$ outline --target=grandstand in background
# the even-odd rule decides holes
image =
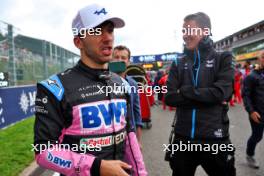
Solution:
[[[216,42],[215,42],[214,46],[216,50],[221,51],[232,51],[235,57],[237,62],[241,62],[248,61],[255,62],[260,51],[264,50],[264,20],[253,25],[239,31],[227,37]]]
[[[74,65],[79,59],[79,55],[76,54],[70,51],[51,42],[19,34],[14,34],[14,29],[12,25],[2,23],[0,26],[0,72],[8,73],[9,82],[9,86],[34,84],[38,81],[45,79],[49,76],[53,74],[61,71]]]

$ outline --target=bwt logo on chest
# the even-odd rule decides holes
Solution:
[[[90,128],[98,129],[104,126],[107,127],[111,126],[114,121],[114,125],[119,125],[121,122],[121,118],[125,118],[127,110],[126,101],[121,99],[115,99],[110,101],[111,100],[102,101],[94,103],[89,103],[84,105],[80,107],[80,111],[82,123],[82,127],[92,129]]]

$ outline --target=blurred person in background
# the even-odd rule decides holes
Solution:
[[[135,89],[131,89],[134,91],[131,91],[131,96],[130,101],[131,99],[132,113],[132,117],[131,122],[132,120],[132,125],[136,127],[135,129],[136,131],[138,141],[142,149],[142,141],[141,143],[142,132],[143,122],[142,124],[141,110],[139,96],[137,90],[138,90],[138,86],[136,81],[130,76],[125,75],[125,71],[118,74],[125,79],[130,85],[131,86],[137,88]],[[125,62],[127,68],[130,64],[130,59],[131,53],[128,47],[121,45],[119,45],[115,47],[113,51],[113,57],[111,61],[121,61]]]
[[[242,102],[241,90],[242,78],[242,74],[240,70],[240,64],[237,64],[236,66],[235,73],[234,86],[234,90],[233,97],[230,101],[230,105],[233,106],[235,106],[235,103],[241,104]]]
[[[259,165],[255,157],[255,150],[257,145],[261,140],[263,138],[264,126],[264,51],[262,51],[259,56],[258,59],[259,70],[253,70],[244,80],[243,84],[242,95],[244,103],[245,108],[249,115],[249,121],[251,126],[252,132],[247,142],[247,146],[246,153],[247,154],[246,159],[249,166],[255,168],[259,168]]]
[[[159,89],[161,89],[160,85],[159,84],[160,79],[163,77],[164,73],[163,71],[158,71],[154,81],[154,87],[160,87]],[[157,95],[157,98],[158,104],[162,102],[162,94],[160,91]]]

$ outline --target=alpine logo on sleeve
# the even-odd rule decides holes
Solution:
[[[45,87],[60,101],[62,98],[64,93],[64,89],[62,84],[58,76],[56,75],[52,75],[51,77],[46,80],[40,82],[40,84],[41,84]]]

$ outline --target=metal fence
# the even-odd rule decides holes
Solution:
[[[9,86],[21,85],[34,84],[38,81],[45,79],[51,75],[58,72],[65,70],[65,69],[73,66],[79,60],[79,56],[72,52],[52,43],[48,41],[38,39],[27,36],[22,35],[17,32],[16,28],[9,24],[0,21],[0,72],[7,72],[8,74]]]

